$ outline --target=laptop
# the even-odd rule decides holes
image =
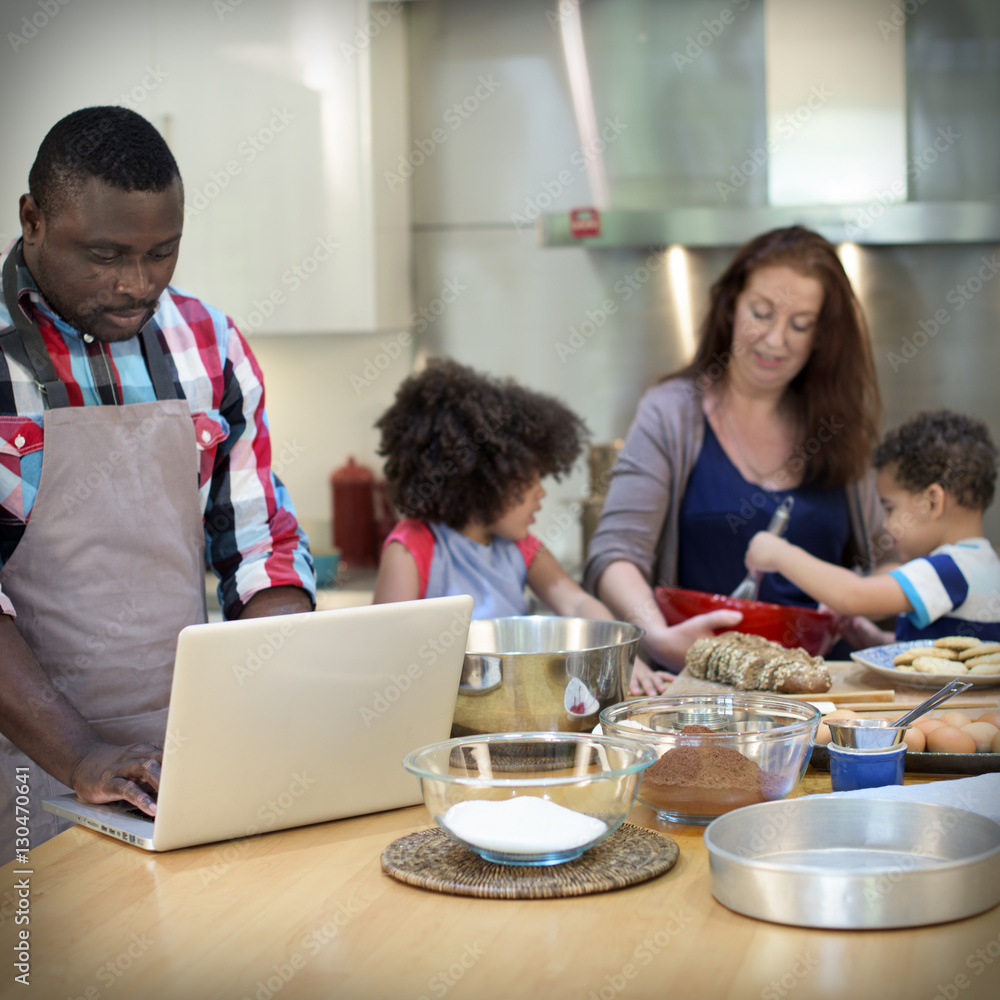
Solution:
[[[179,632],[155,821],[127,803],[87,804],[71,793],[43,800],[45,810],[150,851],[165,851],[413,805],[423,801],[419,780],[402,769],[401,759],[409,750],[450,737],[473,602],[467,595],[190,626]]]

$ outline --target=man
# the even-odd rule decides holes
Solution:
[[[54,125],[40,146],[20,208],[21,237],[2,260],[3,299],[0,303],[0,824],[0,861],[14,856],[16,827],[28,826],[31,848],[67,825],[41,809],[42,798],[68,788],[92,803],[124,799],[154,816],[175,647],[180,628],[204,620],[205,556],[220,578],[219,595],[227,619],[312,610],[316,591],[311,558],[285,489],[273,474],[261,372],[246,342],[224,313],[168,285],[176,264],[183,223],[183,189],[176,162],[160,135],[144,118],[124,108],[102,107],[77,111]],[[14,788],[29,786],[30,819],[15,811]]]

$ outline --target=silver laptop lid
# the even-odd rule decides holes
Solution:
[[[222,840],[420,803],[419,783],[401,768],[401,758],[412,748],[450,736],[473,601],[462,596],[191,626],[179,634],[154,837],[156,851]]]

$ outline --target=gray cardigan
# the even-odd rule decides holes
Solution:
[[[598,526],[590,542],[584,573],[584,586],[594,594],[600,577],[611,562],[623,560],[636,565],[649,585],[677,585],[679,514],[682,497],[704,441],[702,394],[691,379],[676,378],[658,384],[645,393],[616,464]],[[864,569],[870,569],[875,563],[884,511],[876,492],[874,471],[847,488],[852,538]]]

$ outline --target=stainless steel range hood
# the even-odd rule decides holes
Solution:
[[[568,78],[593,201],[600,218],[600,235],[575,236],[568,213],[539,214],[535,228],[542,245],[605,247],[682,245],[697,247],[737,245],[766,229],[801,222],[837,242],[888,244],[1000,241],[1000,203],[993,201],[932,201],[915,198],[910,180],[952,155],[961,133],[941,127],[917,150],[907,136],[906,9],[891,0],[739,0],[723,10],[702,4],[616,5],[618,19],[628,6],[633,18],[625,30],[614,24],[608,0],[562,0],[560,25]],[[684,114],[691,130],[718,129],[723,137],[739,132],[744,141],[722,153],[705,141],[695,157],[683,141]],[[679,102],[699,112],[675,115],[675,148],[653,158],[657,117]],[[669,158],[688,156],[688,178],[678,177]],[[640,48],[644,27],[648,41],[658,28],[657,47]],[[609,110],[616,114],[617,134],[608,131]],[[742,87],[733,77],[743,61]],[[707,175],[685,183],[700,168]]]

